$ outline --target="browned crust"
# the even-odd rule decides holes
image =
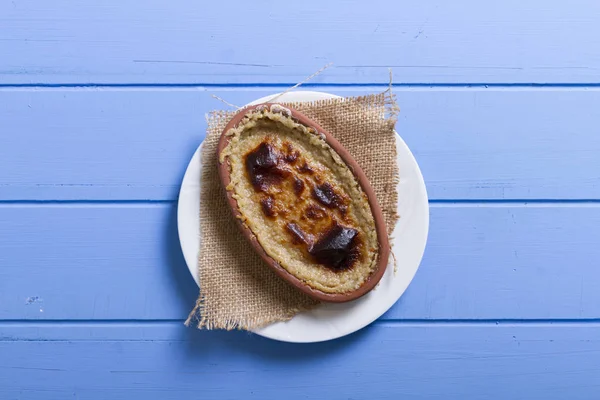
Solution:
[[[390,246],[386,226],[381,209],[377,201],[376,196],[365,174],[357,163],[348,152],[336,139],[317,124],[301,113],[288,107],[284,107],[292,112],[292,118],[301,124],[315,129],[319,132],[324,134],[325,140],[342,159],[353,173],[367,197],[374,219],[378,242],[378,258],[375,270],[370,275],[367,279],[358,289],[345,293],[326,293],[311,287],[282,267],[266,253],[250,229],[243,224],[237,202],[233,196],[233,191],[226,190],[227,200],[242,233],[262,259],[274,270],[276,274],[301,291],[313,298],[321,301],[339,303],[351,301],[364,295],[374,288],[381,279],[387,267],[390,251]],[[230,176],[230,166],[227,158],[223,163],[219,162],[220,154],[232,138],[225,133],[239,124],[246,114],[258,107],[271,107],[273,103],[264,103],[243,108],[229,122],[222,132],[217,148],[217,159],[219,176],[223,187],[227,188],[231,181]]]

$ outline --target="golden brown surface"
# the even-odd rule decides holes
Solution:
[[[232,191],[245,224],[253,233],[267,254],[288,271],[313,288],[329,293],[346,293],[361,286],[376,266],[378,247],[374,221],[366,196],[351,171],[320,135],[282,114],[263,110],[251,114],[236,128],[226,134],[233,136],[222,153],[221,160],[229,159],[231,183],[227,189]]]

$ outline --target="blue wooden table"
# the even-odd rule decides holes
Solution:
[[[239,2],[99,0],[82,1],[2,0],[0,4],[0,399],[359,399],[596,399],[600,397],[600,5],[597,0],[549,1],[369,1]],[[224,106],[209,96],[214,93],[237,105],[286,89],[330,61],[336,64],[305,87],[348,96],[385,90],[388,66],[393,68],[401,114],[396,128],[413,151],[422,169],[430,196],[431,222],[429,241],[422,265],[408,291],[390,311],[368,328],[337,341],[310,345],[283,344],[242,332],[199,331],[182,326],[198,291],[184,263],[176,233],[177,192],[188,160],[204,137],[206,111]]]

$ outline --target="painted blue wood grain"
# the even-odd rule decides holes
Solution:
[[[197,290],[181,256],[176,230],[176,206],[168,204],[58,204],[54,205],[11,205],[0,208],[0,319],[112,320],[117,319],[152,320],[185,318],[194,303]],[[383,319],[416,319],[439,320],[462,319],[600,319],[600,271],[597,267],[600,251],[596,245],[600,230],[600,207],[595,203],[589,207],[550,205],[457,205],[435,204],[431,210],[431,231],[424,259],[415,279],[401,300],[385,315]]]
[[[204,136],[205,126],[204,114],[211,109],[225,107],[202,88],[169,90],[124,88],[111,90],[0,90],[0,132],[4,132],[0,152],[0,200],[175,200],[189,159]],[[600,118],[597,111],[600,107],[600,90],[582,88],[573,90],[551,89],[436,89],[410,88],[396,91],[401,111],[397,128],[413,151],[422,169],[430,199],[600,199]],[[282,89],[264,88],[231,88],[213,91],[234,104],[240,105]],[[383,90],[376,87],[353,88],[326,86],[317,89],[344,95],[354,95]]]
[[[283,396],[290,399],[322,398],[337,399],[495,399],[595,399],[600,391],[598,380],[600,360],[600,327],[595,324],[534,325],[420,324],[380,324],[334,342],[311,345],[294,345],[271,341],[240,332],[200,332],[175,324],[157,324],[130,326],[74,326],[64,327],[28,326],[0,326],[0,397],[4,399],[41,399],[56,398],[128,400],[132,398],[159,399],[237,399],[242,398],[279,399]]]
[[[575,0],[563,5],[512,0],[494,4],[472,0],[411,2],[349,1],[289,3],[175,2],[116,0],[78,2],[0,1],[0,399],[262,398],[397,399],[597,399],[600,395],[600,283],[598,239],[600,222],[600,136],[599,131],[600,3],[593,0]],[[352,96],[385,89],[388,67],[393,67],[401,112],[397,127],[419,160],[432,201],[430,238],[422,265],[408,291],[387,314],[363,331],[330,343],[303,346],[273,342],[242,332],[199,332],[181,325],[198,292],[182,259],[175,228],[176,197],[185,166],[205,133],[204,113],[223,106],[209,97],[212,92],[238,105],[291,86],[331,60],[336,65],[312,81],[310,89]]]
[[[34,206],[0,208],[1,221],[0,260],[0,314],[2,319],[146,319],[183,318],[193,305],[198,293],[197,287],[186,267],[180,248],[176,228],[176,208],[172,205],[134,205],[78,206],[74,205],[42,207]]]
[[[300,5],[282,2],[216,2],[208,3],[189,0],[144,2],[144,8],[135,0],[111,0],[90,2],[54,1],[3,1],[0,5],[0,83],[276,83],[296,83],[331,60],[337,66],[315,82],[371,83],[386,81],[388,67],[394,66],[399,82],[435,83],[474,82],[598,83],[600,63],[600,37],[596,31],[600,5],[596,0],[579,0],[569,3],[570,7],[558,7],[552,3],[513,0],[494,3],[467,0],[444,2],[431,0],[418,2],[356,1],[305,1]]]

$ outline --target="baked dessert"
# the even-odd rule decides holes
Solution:
[[[384,222],[374,194],[364,173],[343,147],[315,123],[296,111],[277,104],[262,104],[243,109],[233,118],[224,130],[218,146],[219,173],[231,207],[240,224],[242,231],[262,258],[282,277],[302,291],[320,300],[338,302],[348,301],[361,296],[374,287],[381,277],[387,265],[389,254],[389,244]]]

